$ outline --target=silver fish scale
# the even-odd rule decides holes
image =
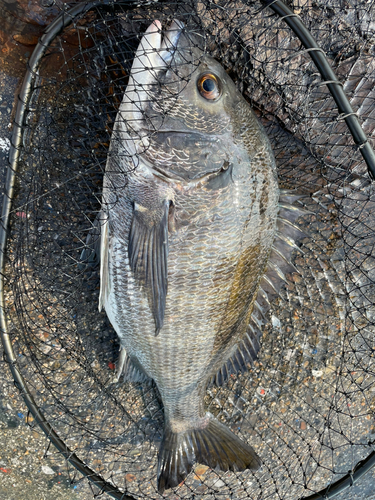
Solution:
[[[245,335],[276,232],[279,193],[274,159],[267,137],[250,108],[220,65],[197,50],[196,58],[191,52],[176,53],[174,61],[181,75],[189,77],[180,82],[168,70],[157,100],[150,94],[133,109],[130,104],[133,94],[125,94],[114,128],[104,182],[102,211],[109,221],[102,233],[101,272],[101,293],[107,314],[118,335],[124,353],[156,383],[163,401],[165,420],[163,440],[159,451],[158,484],[159,491],[178,484],[191,469],[195,460],[225,470],[257,469],[261,461],[250,447],[204,410],[204,396],[208,382],[235,353]],[[199,79],[206,76],[211,70],[223,90],[222,98],[213,103],[197,93]],[[147,91],[157,87],[153,74],[145,72],[139,76]],[[129,131],[125,117],[134,115],[135,120],[142,114],[142,120]],[[203,65],[195,65],[193,72],[188,58],[189,54]],[[134,153],[134,159],[121,155],[122,150]],[[155,44],[159,43],[155,33]]]
[[[193,130],[198,131],[205,132],[209,129],[211,133],[220,134],[226,131],[230,125],[229,117],[223,116],[213,118],[209,117],[194,106],[179,94],[176,96],[177,93],[171,93],[171,89],[167,90],[162,88],[152,96],[150,104],[151,110],[161,115],[167,115],[172,118],[182,118],[186,125]]]
[[[246,319],[249,315],[249,309],[238,311],[236,307],[236,295],[245,291],[239,289],[242,274],[235,273],[242,254],[253,248],[252,257],[247,256],[246,265],[252,269],[253,276],[249,298],[254,295],[272,243],[277,210],[277,198],[267,205],[267,209],[260,215],[261,199],[264,195],[264,187],[270,182],[264,172],[264,149],[262,155],[258,155],[251,164],[251,175],[233,173],[233,183],[224,188],[213,204],[211,191],[200,188],[174,193],[176,215],[183,210],[191,223],[183,228],[183,239],[179,231],[169,235],[168,286],[164,325],[159,335],[155,337],[155,323],[142,287],[135,281],[129,266],[123,261],[127,253],[128,236],[132,217],[132,206],[127,197],[129,192],[119,193],[119,199],[110,212],[111,233],[124,236],[112,239],[110,266],[111,291],[108,299],[107,312],[119,335],[122,345],[130,356],[136,358],[149,376],[155,380],[161,393],[167,414],[172,418],[182,413],[186,417],[194,410],[190,418],[203,417],[201,395],[209,378],[220,366],[247,326]],[[225,346],[218,348],[215,344],[217,333],[236,323],[240,315],[243,325]],[[129,179],[129,191],[140,191],[140,186],[132,187],[133,178]],[[241,200],[241,205],[235,204],[235,200]]]

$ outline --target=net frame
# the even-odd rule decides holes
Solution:
[[[28,64],[28,68],[19,97],[19,102],[17,108],[2,208],[0,235],[0,308],[1,338],[3,343],[6,359],[12,372],[16,385],[35,420],[50,440],[69,462],[104,492],[115,498],[126,500],[136,498],[119,491],[88,467],[70,450],[53,429],[36,404],[18,367],[8,330],[4,297],[4,261],[9,217],[14,191],[14,183],[20,152],[25,114],[31,97],[31,91],[34,80],[37,76],[38,65],[45,52],[58,33],[74,21],[77,16],[103,4],[100,0],[87,3],[82,3],[62,13],[49,27],[38,43]],[[303,25],[298,15],[296,14],[279,0],[262,0],[265,6],[269,7],[283,19],[295,33],[304,46],[319,70],[323,79],[322,83],[327,85],[335,100],[342,118],[346,121],[354,140],[366,162],[371,178],[375,180],[375,154],[352,109],[339,81],[329,65],[324,53]],[[375,464],[375,452],[371,452],[365,460],[359,461],[353,469],[345,476],[319,492],[304,498],[308,500],[318,500],[332,497],[351,486]],[[138,3],[128,0],[129,9]]]
[[[94,2],[79,4],[58,16],[50,25],[39,41],[28,63],[28,68],[19,94],[9,157],[9,165],[7,171],[3,198],[0,234],[0,314],[1,336],[6,362],[10,367],[16,386],[23,398],[29,410],[36,422],[51,442],[67,460],[80,472],[99,488],[101,492],[107,493],[112,497],[119,500],[134,500],[134,497],[121,492],[108,483],[80,460],[75,453],[71,451],[54,430],[36,404],[19,369],[9,333],[4,295],[4,270],[6,250],[6,243],[10,210],[14,192],[14,185],[20,152],[24,119],[26,110],[31,98],[32,85],[37,75],[37,71],[40,61],[50,44],[61,30],[70,25],[77,16],[101,4],[100,0]],[[129,5],[135,3],[129,0]]]

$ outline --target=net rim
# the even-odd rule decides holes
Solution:
[[[78,15],[85,13],[104,3],[99,0],[95,0],[88,3],[80,4],[60,14],[48,27],[45,33],[39,40],[28,63],[27,69],[19,96],[14,123],[5,184],[3,196],[0,235],[0,312],[1,340],[3,345],[5,362],[9,365],[16,387],[20,392],[30,412],[39,426],[51,442],[74,467],[105,493],[118,500],[134,500],[135,497],[127,495],[111,485],[79,459],[75,453],[71,451],[46,419],[36,404],[19,369],[8,329],[4,292],[4,272],[7,234],[10,212],[14,191],[14,185],[20,154],[24,119],[32,94],[33,83],[37,76],[39,64],[48,47],[59,33],[73,22]]]
[[[0,234],[0,336],[4,350],[4,360],[9,366],[12,373],[15,385],[20,392],[29,410],[36,422],[52,443],[73,466],[100,489],[102,493],[106,493],[117,500],[136,500],[134,496],[124,493],[106,481],[91,469],[72,452],[58,435],[37,406],[20,371],[9,334],[4,294],[4,280],[6,276],[4,271],[8,228],[10,213],[14,192],[14,184],[18,166],[24,129],[23,125],[28,105],[32,96],[33,83],[38,76],[38,66],[47,49],[56,37],[79,16],[99,6],[110,6],[116,4],[114,0],[95,0],[88,2],[84,2],[62,12],[48,27],[36,46],[29,60],[18,99],[14,123],[2,204]],[[322,76],[322,83],[327,86],[361,153],[367,165],[370,178],[375,180],[375,154],[352,108],[340,82],[330,66],[324,53],[302,22],[301,18],[280,0],[260,0],[265,8],[269,8],[283,20],[300,40]],[[364,459],[360,461],[347,474],[320,491],[308,496],[304,496],[299,500],[322,500],[332,498],[352,486],[375,465],[375,450]],[[133,0],[121,0],[130,7],[138,4]]]

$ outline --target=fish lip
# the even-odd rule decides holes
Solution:
[[[190,188],[195,187],[206,180],[209,180],[214,174],[218,174],[223,170],[221,168],[207,172],[203,175],[199,177],[191,179],[187,179],[174,173],[172,175],[168,173],[163,169],[159,167],[153,165],[149,167],[155,177],[160,178],[165,181],[170,181],[175,182],[179,184],[185,184],[186,188]]]
[[[204,137],[207,141],[214,142],[219,138],[228,134],[223,133],[222,134],[215,132],[211,134],[207,132],[200,132],[193,129],[178,130],[174,129],[165,129],[161,128],[150,130],[152,129],[142,128],[142,130],[151,136],[155,135],[159,133],[180,134],[187,134],[194,135],[198,137]]]
[[[178,20],[179,19],[174,19],[170,24],[167,29],[164,33],[162,42],[165,46],[165,50],[167,54],[161,57],[165,64],[169,63],[173,57],[178,45],[178,43],[185,26],[183,22]],[[154,47],[159,51],[162,47]]]
[[[119,127],[123,126],[121,124],[125,117],[135,123],[134,129],[139,130],[138,124],[142,123],[143,119],[143,115],[149,99],[148,94],[153,85],[158,82],[160,72],[168,69],[177,49],[178,43],[185,26],[184,23],[178,20],[174,20],[164,32],[160,21],[154,20],[147,29],[141,39],[138,47],[135,53],[132,66],[129,77],[129,81],[123,96],[116,119]]]

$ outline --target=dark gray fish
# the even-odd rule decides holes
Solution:
[[[213,378],[220,384],[231,373],[244,369],[257,356],[261,326],[270,294],[277,295],[294,245],[293,238],[301,233],[292,223],[302,213],[291,204],[298,198],[285,194],[280,198],[274,157],[266,134],[249,106],[219,63],[202,51],[196,39],[185,33],[182,23],[174,21],[162,37],[160,21],[154,21],[146,31],[137,50],[130,77],[114,126],[104,181],[102,209],[94,229],[96,235],[101,224],[100,258],[101,268],[100,310],[103,306],[122,344],[116,380],[122,375],[133,380],[149,377],[155,381],[162,397],[165,415],[164,435],[159,453],[158,474],[159,491],[178,485],[189,474],[195,461],[222,470],[240,471],[259,468],[261,461],[249,444],[245,443],[204,409],[204,396],[208,382]]]

